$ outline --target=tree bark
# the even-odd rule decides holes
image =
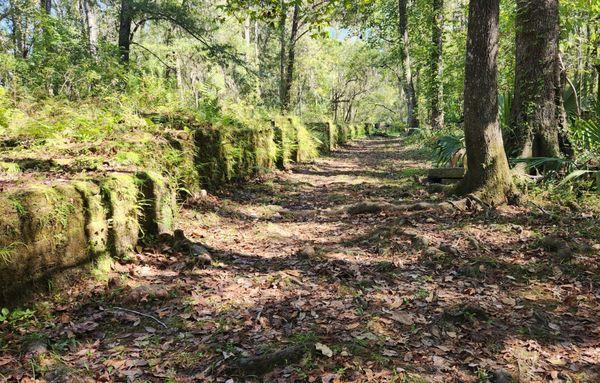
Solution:
[[[45,13],[49,15],[51,12],[52,4],[52,0],[40,0],[40,7]]]
[[[130,41],[132,21],[132,8],[130,0],[121,0],[121,6],[119,22],[119,29],[118,42],[120,57],[120,61],[123,63],[128,63],[130,54]]]
[[[400,41],[400,59],[402,63],[403,79],[403,85],[405,94],[407,110],[407,123],[409,128],[414,129],[419,128],[419,123],[417,115],[417,106],[415,89],[411,69],[411,63],[409,51],[409,36],[407,26],[407,0],[399,0],[398,5],[399,17],[398,21]]]
[[[97,51],[99,31],[95,6],[95,0],[80,0],[80,6],[84,22],[85,32],[87,38],[88,44],[88,48],[91,55],[95,57],[97,55]]]
[[[293,78],[295,62],[295,54],[296,40],[298,32],[299,20],[299,5],[295,3],[292,18],[292,24],[290,34],[286,63],[284,74],[284,81],[282,87],[281,104],[282,112],[288,112],[290,107],[290,97]]]
[[[28,51],[26,44],[26,33],[27,27],[23,28],[23,23],[27,24],[24,15],[20,8],[18,3],[15,3],[14,0],[9,3],[9,8],[11,9],[10,16],[12,27],[11,35],[13,41],[14,47],[14,56],[17,58],[22,58],[26,59],[28,55]]]
[[[444,125],[443,98],[443,85],[442,81],[443,71],[443,20],[444,16],[443,11],[443,0],[432,0],[432,45],[430,57],[430,71],[431,75],[429,101],[430,101],[430,123],[433,129],[439,130],[443,129]]]
[[[473,193],[486,202],[492,204],[502,204],[516,195],[503,145],[502,136],[498,121],[497,71],[498,35],[499,0],[470,0],[469,7],[467,42],[467,51],[465,65],[464,106],[464,125],[468,167],[464,178],[456,189],[459,194]]]
[[[254,54],[253,59],[254,57],[254,67],[257,73],[260,73],[261,63],[261,57],[259,53],[260,28],[258,19],[254,21],[254,39],[253,44]],[[257,78],[256,83],[256,91],[257,99],[261,100],[262,91],[260,78]]]
[[[516,22],[516,58],[514,96],[511,114],[511,123],[513,134],[509,143],[509,149],[521,158],[534,157],[556,157],[560,155],[559,140],[559,126],[561,122],[562,98],[561,73],[559,58],[559,25],[558,0],[518,0]]]
[[[285,87],[286,89],[285,82],[286,78],[285,71],[286,45],[286,31],[287,9],[283,0],[281,0],[280,4],[281,10],[280,8],[279,22],[280,34],[279,38],[280,42],[279,65],[280,77],[279,82],[279,86],[280,108],[282,112],[284,111]]]

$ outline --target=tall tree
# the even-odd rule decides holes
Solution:
[[[431,17],[432,29],[432,43],[430,55],[430,72],[431,76],[429,93],[430,111],[430,123],[432,128],[438,130],[443,129],[444,125],[443,98],[443,85],[442,81],[443,71],[443,23],[444,15],[443,0],[432,0],[432,13]]]
[[[84,33],[87,39],[88,44],[88,48],[92,56],[96,56],[97,50],[99,31],[96,9],[96,5],[94,0],[79,0],[79,6],[83,21],[84,25]]]
[[[508,201],[514,193],[514,186],[504,150],[502,136],[498,121],[497,71],[499,0],[470,0],[469,7],[464,94],[464,126],[468,168],[464,178],[458,186],[457,191],[462,194],[474,193],[487,203],[498,204]]]
[[[514,96],[511,113],[512,136],[508,143],[511,151],[520,157],[556,157],[560,155],[559,140],[559,131],[562,102],[561,70],[559,56],[559,17],[558,0],[517,0],[516,27],[516,58]]]
[[[121,6],[119,16],[119,21],[118,44],[121,62],[126,63],[129,61],[131,40],[131,28],[133,20],[133,8],[130,0],[121,0]]]
[[[298,40],[298,35],[300,19],[300,5],[296,2],[293,7],[292,20],[289,41],[285,38],[285,14],[287,11],[285,5],[282,9],[282,15],[281,20],[283,24],[279,26],[282,30],[282,38],[280,42],[281,46],[280,68],[281,68],[280,77],[280,94],[281,110],[285,112],[289,111],[290,103],[290,95],[294,73],[296,48],[296,44]],[[287,53],[286,50],[286,44],[287,46]]]
[[[419,127],[416,95],[411,68],[411,63],[409,51],[410,43],[407,25],[407,0],[398,0],[398,28],[400,40],[399,51],[400,59],[402,63],[403,79],[403,84],[406,101],[407,119],[408,127],[414,129]]]

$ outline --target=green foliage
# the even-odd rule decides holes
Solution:
[[[11,311],[5,307],[0,310],[0,323],[8,323],[13,326],[16,325],[36,319],[35,318],[35,311],[28,309],[23,309],[17,308]]]
[[[297,138],[297,161],[301,162],[313,160],[319,156],[318,147],[323,143],[316,138],[308,128],[298,118],[294,117],[292,120],[292,124],[295,128],[297,132],[296,136]]]
[[[573,121],[570,128],[573,139],[580,150],[588,150],[600,154],[600,114],[597,115],[599,116],[588,119],[584,119],[578,118]]]
[[[12,258],[14,254],[15,250],[15,244],[11,244],[7,246],[0,246],[0,265],[4,265],[12,263]]]
[[[279,167],[284,168],[288,166],[291,162],[300,162],[309,161],[318,157],[319,153],[318,148],[322,143],[312,131],[296,116],[290,116],[278,115],[273,117],[275,133],[275,141],[277,145],[277,163]]]
[[[438,138],[435,142],[434,149],[436,157],[436,166],[444,166],[450,163],[451,160],[458,151],[464,148],[464,136],[458,135],[445,135]],[[460,157],[459,162],[463,159]]]
[[[507,92],[499,94],[498,99],[498,105],[499,109],[498,118],[501,129],[503,133],[510,135],[511,133],[511,128],[510,124],[511,112],[513,100],[513,96],[512,92]]]

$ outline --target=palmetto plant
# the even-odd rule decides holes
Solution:
[[[574,139],[582,150],[588,150],[600,154],[600,114],[597,117],[588,119],[577,119],[572,122],[571,127],[571,131]]]
[[[457,153],[464,147],[464,136],[448,134],[440,137],[435,141],[434,148],[436,159],[436,163],[437,167],[447,165],[455,155]],[[456,162],[461,162],[462,158]]]

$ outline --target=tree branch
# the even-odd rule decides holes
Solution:
[[[171,70],[175,70],[176,69],[165,62],[156,54],[149,49],[142,45],[136,42],[132,41],[131,40],[130,44],[138,46],[150,54],[154,57],[169,69]]]

